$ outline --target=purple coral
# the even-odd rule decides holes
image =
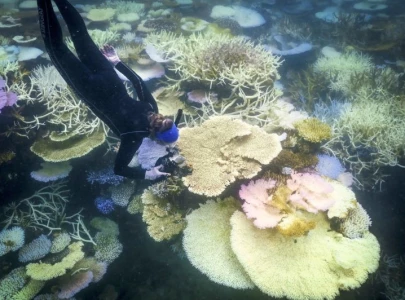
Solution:
[[[114,202],[110,199],[103,197],[97,197],[95,200],[95,204],[98,210],[103,214],[108,214],[114,211]]]
[[[339,175],[345,171],[345,169],[339,159],[333,156],[326,155],[324,154],[319,154],[321,155],[317,155],[318,159],[318,163],[315,168],[317,172],[321,175],[326,176],[332,179],[336,180],[339,176]]]
[[[17,96],[15,93],[6,91],[6,81],[2,79],[0,79],[0,110],[6,106],[10,106],[14,105],[17,101]]]

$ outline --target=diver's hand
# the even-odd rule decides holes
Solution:
[[[150,180],[154,180],[162,176],[168,176],[171,174],[159,171],[162,169],[163,165],[160,165],[155,167],[150,170],[146,171],[145,175],[145,179]]]
[[[120,60],[116,51],[111,45],[105,44],[100,50],[105,57],[115,66],[116,65],[120,62]]]

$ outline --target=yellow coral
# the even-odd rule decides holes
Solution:
[[[303,153],[295,153],[289,150],[283,149],[280,153],[271,163],[271,167],[276,169],[280,173],[284,167],[288,167],[297,170],[316,165],[318,163],[318,159],[315,155]]]
[[[181,153],[185,158],[187,163],[192,167],[193,173],[183,178],[184,184],[194,193],[210,196],[215,196],[220,195],[229,184],[239,178],[251,178],[261,170],[262,164],[267,164],[278,155],[281,150],[281,145],[276,134],[268,134],[259,128],[229,117],[221,116],[211,118],[198,127],[181,129],[180,133],[181,137],[177,143]]]
[[[104,143],[105,139],[105,135],[103,131],[99,130],[92,133],[93,134],[87,135],[75,136],[63,141],[53,141],[49,139],[41,138],[34,142],[30,149],[37,155],[41,157],[46,161],[53,162],[57,162],[66,161],[75,158],[83,156],[87,154],[92,150],[103,143]]]
[[[319,119],[315,118],[309,118],[296,122],[294,125],[297,131],[298,131],[298,135],[308,142],[318,143],[322,141],[330,139],[332,135],[332,131],[329,125],[320,121]]]
[[[164,240],[168,240],[179,234],[183,230],[185,226],[184,220],[181,215],[169,202],[164,199],[159,198],[154,195],[148,188],[141,196],[143,205],[144,205],[143,210],[142,219],[147,225],[147,230],[149,234],[154,240],[159,242]]]
[[[12,151],[4,151],[6,152],[1,152],[0,155],[0,164],[4,163],[9,161],[15,157],[15,153]]]
[[[36,294],[42,289],[45,284],[45,281],[31,280],[26,285],[10,298],[8,299],[16,300],[20,300],[33,299]]]
[[[229,221],[230,216],[237,210],[238,206],[234,198],[228,198],[223,200],[209,201],[187,216],[187,226],[184,231],[183,246],[190,261],[196,268],[206,275],[213,281],[226,286],[240,289],[253,288],[253,284],[245,272],[232,251],[229,238],[231,229]]]
[[[359,287],[367,278],[368,274],[374,272],[378,266],[380,248],[377,239],[370,233],[365,234],[361,239],[349,239],[336,232],[331,230],[324,214],[307,214],[306,218],[316,223],[317,226],[306,235],[299,237],[287,237],[274,230],[261,230],[255,227],[242,212],[236,211],[231,218],[231,246],[238,259],[256,286],[266,294],[279,298],[286,297],[290,299],[304,300],[309,299],[332,299],[339,294],[339,289],[349,289]]]
[[[140,195],[135,195],[129,203],[127,209],[127,210],[130,214],[134,214],[141,213],[143,209],[143,207],[142,200]]]
[[[283,218],[282,220],[277,226],[277,230],[282,234],[287,236],[296,237],[304,235],[310,231],[311,230],[315,228],[316,224],[314,221],[308,220],[304,218],[300,218],[295,214],[290,214]]]
[[[71,269],[74,265],[84,257],[84,252],[82,251],[83,243],[81,242],[75,242],[68,246],[69,252],[61,261],[54,264],[41,263],[31,263],[26,266],[27,274],[29,276],[33,279],[42,281],[46,281],[66,274],[67,269]]]

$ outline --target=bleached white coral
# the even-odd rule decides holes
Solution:
[[[355,52],[349,52],[339,56],[329,57],[325,56],[318,58],[314,66],[314,71],[321,74],[327,78],[330,82],[330,88],[335,91],[339,91],[344,93],[349,94],[350,90],[349,88],[352,77],[357,74],[361,74],[367,72],[371,72],[373,65],[370,56],[361,53]]]

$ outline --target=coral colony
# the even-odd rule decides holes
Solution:
[[[145,4],[140,1],[98,1],[75,5],[89,26],[89,34],[99,48],[108,43],[115,47],[120,58],[149,83],[163,115],[174,116],[179,108],[184,112],[180,125],[180,138],[175,145],[162,145],[147,137],[129,165],[147,170],[159,164],[162,156],[173,164],[172,174],[155,182],[136,182],[114,174],[112,162],[119,148],[119,139],[70,88],[43,52],[39,31],[26,15],[36,14],[35,1],[1,1],[0,34],[0,117],[12,120],[4,125],[0,121],[0,164],[6,175],[5,185],[14,177],[8,167],[33,156],[36,165],[26,165],[23,173],[16,176],[23,191],[1,201],[0,257],[8,262],[0,279],[0,299],[88,299],[90,288],[109,283],[102,277],[111,270],[122,269],[119,264],[134,265],[141,278],[150,269],[139,262],[138,252],[146,243],[137,244],[137,252],[131,253],[128,235],[144,235],[177,253],[214,283],[207,289],[222,292],[221,285],[235,289],[231,297],[239,298],[240,289],[254,289],[259,298],[265,295],[278,299],[307,300],[335,299],[343,290],[349,293],[363,285],[374,288],[382,286],[387,299],[404,299],[403,260],[384,255],[379,277],[374,275],[379,265],[381,252],[378,240],[370,231],[369,207],[358,191],[378,189],[395,166],[401,166],[405,150],[405,128],[404,91],[401,80],[404,66],[398,46],[405,33],[402,19],[390,14],[389,1],[326,1],[322,9],[308,1],[252,1],[250,8],[239,5],[213,5],[191,0],[174,0]],[[134,298],[145,299],[157,290],[151,279],[128,283],[120,279],[122,290],[135,291]],[[174,275],[175,283],[159,281],[167,299],[193,299],[197,295],[187,287],[184,291]],[[126,77],[119,73],[131,96],[136,97]],[[189,15],[193,10],[209,13],[199,18]],[[64,43],[74,52],[74,45],[69,36]],[[129,228],[132,221],[139,225],[141,219],[144,227]],[[160,255],[170,269],[173,262]],[[367,281],[372,276],[384,284]],[[388,54],[382,59],[378,55],[382,51]]]

